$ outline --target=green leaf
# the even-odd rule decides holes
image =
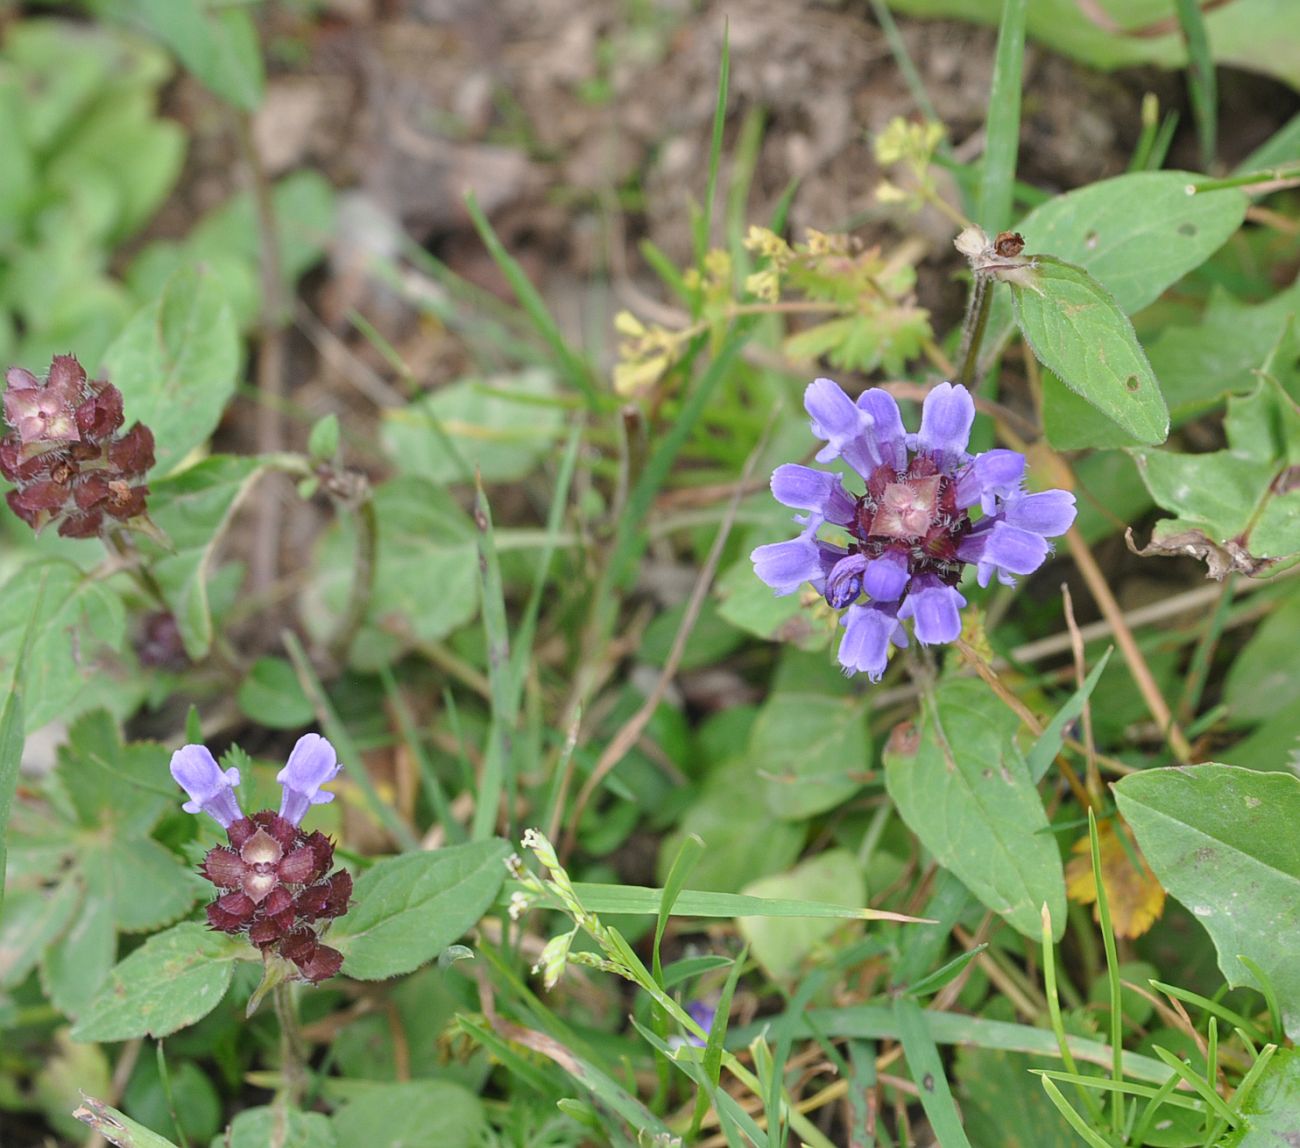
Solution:
[[[1292,1048],[1277,1048],[1238,1110],[1246,1119],[1243,1127],[1232,1132],[1219,1143],[1221,1148],[1275,1148],[1300,1143],[1300,1052]]]
[[[1127,776],[1113,787],[1120,811],[1133,829],[1147,862],[1169,893],[1189,908],[1214,940],[1220,969],[1231,985],[1261,986],[1238,957],[1253,959],[1272,983],[1281,1003],[1282,1021],[1290,1038],[1300,1038],[1300,969],[1291,946],[1278,942],[1300,931],[1300,843],[1294,828],[1300,821],[1300,779],[1291,774],[1258,772],[1228,765],[1204,764],[1192,766],[1149,770]]]
[[[1053,717],[1026,757],[1032,782],[1038,783],[1042,778],[1061,749],[1065,728],[1081,714],[1107,665],[1114,647],[1107,649],[1081,685]]]
[[[160,298],[138,312],[104,356],[103,366],[112,382],[123,392],[127,422],[141,421],[154,432],[157,474],[166,474],[194,448],[206,443],[234,392],[241,352],[238,330],[223,292],[214,277],[198,269],[183,267],[169,279]]]
[[[986,906],[1002,916],[1026,937],[1035,938],[1041,933],[1041,906],[1048,905],[1058,940],[1065,925],[1065,882],[1058,848],[1048,830],[1048,819],[1015,740],[1020,721],[992,698],[982,682],[955,679],[942,685],[926,708],[914,736],[896,737],[884,751],[886,787],[902,818],[940,864],[957,876]]]
[[[691,890],[683,890],[674,902],[672,915],[683,917],[779,917],[911,921],[908,917],[889,912],[801,898],[796,899]],[[579,900],[589,911],[599,914],[646,914],[657,916],[663,893],[663,889],[634,886],[576,882],[574,888]],[[559,901],[543,896],[539,902],[549,907],[559,907]]]
[[[333,1122],[321,1113],[287,1109],[276,1105],[247,1109],[239,1113],[229,1126],[228,1137],[220,1141],[222,1148],[264,1148],[268,1145],[277,1144],[282,1148],[338,1148]]]
[[[292,286],[301,275],[319,261],[333,233],[335,218],[335,196],[329,181],[315,171],[299,171],[285,177],[276,183],[272,191],[272,204],[280,247],[280,263],[286,286]],[[202,261],[219,254],[241,256],[252,268],[259,266],[260,242],[256,210],[252,195],[246,192],[235,196],[201,221],[187,239],[185,245],[191,258]]]
[[[11,675],[6,700],[0,714],[0,909],[4,904],[9,835],[13,797],[16,791],[25,740],[22,703],[23,687],[22,662],[27,655],[20,646]]]
[[[356,883],[352,910],[338,921],[329,935],[329,943],[344,954],[344,973],[359,980],[378,980],[408,972],[436,958],[439,953],[470,929],[490,906],[506,876],[504,860],[511,850],[505,841],[495,839],[383,859],[361,875]]]
[[[704,840],[706,848],[692,875],[692,883],[697,889],[733,893],[754,878],[785,869],[796,860],[806,835],[803,825],[779,819],[769,810],[763,789],[754,784],[754,771],[747,757],[739,755],[714,767],[699,793],[683,813],[675,831],[664,838],[660,846],[659,878],[667,880],[667,866],[677,853],[684,838],[693,834]]]
[[[1163,291],[1203,262],[1234,234],[1243,221],[1249,198],[1235,188],[1187,195],[1187,188],[1205,177],[1181,171],[1131,172],[1050,199],[1019,222],[1017,229],[1026,239],[1026,255],[1048,255],[1086,269],[1126,314],[1134,313],[1157,299]]]
[[[189,71],[214,93],[241,110],[255,111],[263,99],[265,80],[256,28],[249,13],[243,9],[209,4],[201,0],[110,0],[97,0],[95,7],[102,7],[106,16],[125,22],[158,39],[173,51]]]
[[[981,167],[977,219],[978,224],[990,233],[1000,232],[1010,225],[1020,132],[1026,17],[1029,6],[1028,0],[1003,0],[1001,18],[985,127],[986,143]]]
[[[0,917],[0,988],[10,988],[22,982],[41,957],[43,950],[68,927],[82,902],[83,890],[79,881],[66,875],[51,889],[39,887],[11,889],[6,898],[4,915]]]
[[[78,913],[71,927],[41,956],[41,980],[52,1004],[67,1016],[78,1017],[82,1015],[110,973],[117,956],[117,931],[114,919],[115,906],[109,897],[100,895],[102,883],[98,875],[81,870],[81,878],[85,893]]]
[[[866,903],[867,893],[861,867],[848,850],[836,849],[815,855],[787,872],[762,878],[749,884],[741,895],[792,901],[807,898],[856,910]],[[755,958],[772,978],[784,979],[795,974],[815,948],[843,926],[833,918],[812,918],[802,921],[798,928],[792,928],[783,920],[773,917],[739,917],[737,923]]]
[[[153,936],[114,968],[107,980],[73,1030],[73,1038],[82,1041],[116,1041],[145,1036],[163,1037],[196,1022],[218,1006],[233,977],[233,960],[255,957],[256,953],[244,938],[215,933],[196,922],[184,922]]]
[[[267,656],[258,659],[240,684],[237,699],[240,709],[249,719],[262,726],[279,729],[295,729],[311,723],[315,714],[310,701],[306,696],[291,664],[283,658]]]
[[[149,515],[171,544],[166,549],[150,538],[141,539],[140,549],[153,558],[151,570],[175,618],[188,656],[197,661],[206,656],[214,638],[208,587],[214,553],[229,521],[262,472],[264,466],[256,456],[215,455],[181,472],[151,483]]]
[[[1287,483],[1277,481],[1300,461],[1300,408],[1272,379],[1264,377],[1251,395],[1230,397],[1225,425],[1228,449],[1193,456],[1167,451],[1133,451],[1142,478],[1157,503],[1178,517],[1158,521],[1150,545],[1155,552],[1194,552],[1209,559],[1212,576],[1234,569],[1256,574],[1260,566],[1300,551],[1300,489],[1287,489]]]
[[[1078,1140],[1042,1090],[1031,1086],[1030,1068],[1049,1063],[1017,1054],[963,1044],[957,1051],[954,1063],[954,1074],[959,1086],[967,1132],[976,1145],[1003,1148],[1078,1148]]]
[[[566,422],[563,410],[552,401],[556,393],[554,375],[542,368],[486,379],[462,379],[402,407],[386,411],[380,435],[387,455],[403,473],[421,476],[439,484],[473,481],[476,469],[485,482],[517,480],[529,474],[539,459],[549,455]]]
[[[108,830],[107,835],[126,839],[147,834],[167,807],[175,803],[176,792],[167,775],[168,752],[159,743],[139,742],[124,746],[117,722],[102,709],[80,716],[69,728],[66,743],[59,748],[55,779],[82,827]]]
[[[370,609],[351,656],[356,668],[371,669],[385,664],[410,645],[438,641],[474,617],[479,599],[476,536],[473,525],[448,492],[422,479],[406,476],[381,485],[373,494],[378,525],[377,553]],[[322,537],[314,556],[310,625],[321,637],[331,633],[346,603],[354,564],[355,524],[349,520],[339,520]]]
[[[910,1073],[918,1089],[923,1108],[939,1143],[956,1148],[971,1148],[953,1100],[943,1065],[923,1011],[916,1001],[906,996],[899,996],[893,1002],[895,1020]]]
[[[720,601],[718,616],[741,630],[764,639],[795,643],[804,648],[825,648],[830,629],[816,626],[811,612],[803,607],[799,594],[778,596],[755,576],[752,562],[746,556],[726,568],[717,580],[716,592]]]
[[[331,1119],[338,1148],[444,1148],[448,1146],[477,1144],[486,1127],[486,1118],[482,1103],[477,1096],[461,1085],[439,1080],[426,1080],[417,1082],[375,1085],[344,1105]]]
[[[116,928],[128,932],[143,932],[173,922],[189,910],[197,898],[198,890],[195,879],[174,854],[152,839],[147,837],[135,839],[114,839],[86,844],[79,852],[79,863],[88,874],[93,872],[113,907]]]
[[[1289,715],[1293,741],[1300,733],[1300,728],[1294,720],[1296,709],[1300,704],[1300,643],[1295,639],[1300,632],[1300,592],[1294,588],[1259,625],[1254,634],[1232,661],[1227,673],[1224,698],[1234,719],[1249,721],[1263,721],[1277,715]],[[1280,757],[1272,768],[1282,768]]]
[[[1148,63],[1176,69],[1186,64],[1186,51],[1178,32],[1153,35],[1141,30],[1171,15],[1169,0],[1131,0],[1109,7],[1120,29],[1110,31],[1076,0],[1035,0],[1029,7],[1028,34],[1053,50],[1105,70]],[[1300,9],[1282,0],[1238,0],[1205,13],[1208,38],[1217,61],[1273,76],[1295,88],[1300,86]],[[996,24],[1002,0],[890,0],[891,6],[900,11],[927,17],[950,17]]]
[[[1049,257],[1037,256],[1031,282],[1011,285],[1016,322],[1037,358],[1071,388],[1139,442],[1155,444],[1164,440],[1169,430],[1169,417],[1160,388],[1128,318],[1108,292],[1084,269]]]
[[[104,1138],[107,1142],[120,1148],[178,1148],[173,1142],[155,1133],[104,1102],[85,1095],[82,1104],[73,1112],[73,1116]]]
[[[751,767],[762,785],[770,813],[785,820],[803,820],[840,805],[857,791],[872,759],[861,700],[857,698],[838,699],[811,693],[775,693],[763,706],[751,732],[748,755]]]
[[[28,731],[40,728],[56,716],[68,720],[85,707],[81,703],[91,681],[105,672],[97,657],[102,647],[119,652],[125,640],[125,612],[120,598],[110,589],[65,560],[51,560],[31,563],[17,570],[0,591],[0,693],[10,695],[15,687],[15,670],[28,625],[32,627],[30,651],[25,663],[22,716]]]

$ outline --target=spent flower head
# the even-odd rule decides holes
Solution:
[[[144,516],[148,487],[142,480],[154,461],[154,440],[149,428],[137,423],[123,434],[123,396],[105,380],[90,380],[75,356],[55,356],[44,380],[15,366],[6,372],[3,412],[9,431],[0,441],[0,473],[16,487],[5,496],[10,509],[37,532],[57,521],[59,535],[84,539],[104,532],[114,521],[123,522]]]
[[[320,792],[320,786],[338,774],[339,766],[332,745],[315,733],[300,738],[278,778],[284,790],[280,813],[265,810],[244,816],[233,791],[241,778],[235,766],[223,772],[209,751],[201,745],[186,745],[172,755],[171,774],[191,798],[181,808],[190,813],[206,812],[226,830],[229,845],[210,849],[199,869],[220,893],[205,911],[212,930],[244,935],[268,957],[277,955],[297,967],[299,977],[314,984],[338,973],[343,955],[320,942],[320,933],[329,921],[346,913],[352,890],[352,877],[343,869],[333,872],[333,842],[321,832],[306,833],[298,826],[309,805],[331,800],[333,795]]]
[[[804,398],[814,434],[827,442],[815,458],[824,464],[841,457],[864,482],[861,495],[847,491],[839,474],[793,464],[779,466],[770,480],[774,496],[784,505],[807,512],[794,518],[804,529],[794,540],[758,546],[751,554],[757,576],[781,595],[811,583],[833,609],[844,610],[838,659],[847,674],[862,672],[878,681],[887,664],[889,645],[904,646],[909,642],[902,621],[912,619],[915,636],[923,644],[948,643],[959,637],[965,599],[956,587],[967,565],[974,565],[982,587],[995,575],[1005,585],[1039,568],[1052,549],[1047,539],[1064,533],[1075,519],[1074,495],[1064,491],[1029,493],[1022,488],[1026,458],[1015,450],[995,449],[971,456],[967,448],[976,408],[965,387],[944,382],[931,389],[924,401],[919,432],[906,432],[895,399],[881,388],[868,389],[855,402],[831,379],[820,378],[807,387]],[[817,537],[824,523],[847,535],[845,546]]]

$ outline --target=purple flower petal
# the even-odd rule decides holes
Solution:
[[[980,503],[985,513],[991,514],[996,510],[996,497],[1007,498],[1018,492],[1026,464],[1025,456],[1014,450],[994,449],[982,453],[974,458],[969,466],[962,471],[955,485],[956,506],[963,509]]]
[[[242,819],[243,815],[232,789],[240,782],[239,770],[232,766],[223,772],[210,752],[203,745],[189,744],[174,752],[170,764],[170,771],[174,779],[187,793],[191,799],[183,804],[184,811],[194,814],[205,812],[226,829],[234,821]]]
[[[921,429],[916,438],[917,451],[932,458],[943,472],[949,473],[964,460],[975,413],[974,401],[964,386],[944,382],[931,389],[923,403]]]
[[[906,590],[910,575],[906,555],[891,549],[882,553],[879,558],[871,562],[864,578],[863,587],[873,601],[890,602],[898,600]]]
[[[822,586],[827,572],[823,566],[821,545],[806,532],[791,540],[759,546],[750,555],[757,576],[774,590],[778,596],[794,593],[806,582]]]
[[[690,1017],[707,1033],[711,1031],[716,1015],[716,1007],[702,1001],[693,1001],[688,1003],[685,1010]],[[689,1032],[685,1038],[686,1043],[701,1048],[706,1047],[706,1040],[699,1037]]]
[[[986,587],[995,569],[999,574],[999,580],[1011,586],[1014,581],[1003,575],[1024,575],[1034,572],[1045,560],[1051,548],[1042,535],[1011,525],[999,518],[982,522],[958,545],[957,554],[963,561],[977,564],[979,585]]]
[[[923,644],[941,644],[951,642],[959,636],[961,631],[960,609],[966,605],[966,600],[956,589],[941,582],[937,576],[928,573],[913,577],[907,596],[898,612],[899,618],[913,618],[916,638]]]
[[[827,440],[827,446],[817,453],[816,460],[823,463],[841,457],[863,477],[867,477],[876,465],[866,436],[872,425],[871,415],[856,405],[836,382],[830,379],[819,378],[810,383],[805,392],[805,406],[811,418],[811,429],[815,435]]]
[[[1045,492],[1015,496],[1007,500],[1003,517],[1011,525],[1049,537],[1054,537],[1064,534],[1074,522],[1077,512],[1074,495],[1068,491],[1053,490]]]
[[[784,464],[774,471],[771,481],[772,494],[785,506],[817,512],[825,520],[841,526],[848,526],[854,521],[857,502],[845,492],[840,475],[795,464]]]
[[[858,397],[857,405],[871,416],[875,425],[868,436],[876,462],[888,465],[900,473],[906,469],[907,461],[906,432],[897,403],[888,392],[880,388],[870,388]]]
[[[276,776],[283,789],[280,816],[296,826],[300,823],[310,805],[327,803],[334,800],[334,793],[320,792],[321,785],[333,779],[340,769],[336,753],[331,743],[319,734],[309,733],[300,738],[294,747],[285,766]]]
[[[831,608],[841,609],[855,602],[861,593],[863,576],[868,564],[867,559],[862,554],[850,554],[839,560],[826,578],[824,595]]]
[[[873,603],[865,606],[855,605],[850,607],[840,621],[845,629],[838,652],[838,660],[848,675],[858,672],[866,673],[871,681],[879,681],[888,663],[889,642],[901,647],[907,645],[907,638],[898,621],[896,605]]]

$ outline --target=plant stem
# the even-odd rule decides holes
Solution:
[[[300,1106],[306,1083],[306,1058],[292,985],[289,981],[282,980],[272,988],[274,1007],[280,1028],[281,1077],[283,1082],[276,1101],[293,1110]]]
[[[966,315],[962,341],[963,354],[959,378],[960,383],[970,389],[975,389],[978,358],[986,329],[991,305],[990,279],[976,271],[973,279],[971,296]]]

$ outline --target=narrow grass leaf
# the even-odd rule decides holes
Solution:
[[[588,363],[569,346],[556,322],[547,309],[544,300],[520,265],[507,251],[471,191],[465,197],[466,209],[489,254],[502,272],[537,332],[550,348],[558,365],[571,384],[585,396],[589,409],[598,409],[602,402]]]
[[[730,918],[744,916],[834,918],[849,920],[884,920],[918,924],[926,919],[886,911],[851,907],[822,902],[700,891],[683,890],[674,901],[673,916]],[[573,889],[585,908],[594,913],[659,915],[664,892],[661,888],[576,882]],[[541,897],[538,902],[547,907],[560,908],[559,900]],[[508,883],[504,894],[507,898],[517,885]]]
[[[1231,1110],[1219,1095],[1211,1083],[1194,1071],[1175,1054],[1160,1046],[1155,1046],[1153,1052],[1194,1090],[1224,1119],[1234,1126],[1241,1123],[1242,1117]]]
[[[977,221],[990,235],[1002,231],[1011,224],[1013,195],[1019,140],[1025,28],[1029,0],[1004,0],[985,128],[985,145],[980,186]]]
[[[1215,68],[1200,0],[1175,0],[1176,13],[1186,45],[1188,58],[1187,77],[1189,96],[1196,128],[1202,169],[1208,171],[1213,166],[1217,143],[1217,125],[1218,103]]]
[[[364,765],[362,756],[339,716],[296,635],[286,629],[282,634],[282,640],[293,664],[304,692],[311,702],[325,734],[337,750],[339,758],[348,768],[345,776],[357,786],[368,808],[405,851],[417,850],[420,844],[410,829],[390,805],[380,797]]]
[[[704,850],[704,841],[696,835],[690,834],[685,837],[673,862],[663,888],[654,937],[652,959],[652,972],[655,980],[661,987],[665,987],[661,957],[661,943],[673,906]]]
[[[1053,717],[1027,755],[1030,777],[1036,783],[1040,781],[1061,749],[1065,730],[1069,724],[1079,717],[1104,671],[1114,648],[1109,646],[1096,666],[1090,671],[1085,680]]]
[[[701,267],[709,246],[718,174],[723,143],[729,82],[730,63],[729,28],[725,26],[719,64],[719,78],[713,120],[705,195],[702,209],[695,219],[694,247],[697,266]]]
[[[1116,1148],[1113,1143],[1099,1135],[1069,1103],[1050,1079],[1044,1076],[1040,1078],[1043,1087],[1064,1118],[1091,1148]]]
[[[1102,934],[1106,959],[1110,1012],[1110,1036],[1113,1055],[1112,1066],[1112,1081],[1122,1081],[1122,1047],[1123,1025],[1122,990],[1120,980],[1119,963],[1106,888],[1103,880],[1100,846],[1094,809],[1088,809],[1091,861],[1096,892],[1100,927]],[[1123,1095],[1116,1091],[1112,1097],[1112,1132],[1120,1137],[1124,1124]]]
[[[899,997],[894,1000],[894,1014],[905,1057],[924,1109],[939,1143],[948,1148],[971,1148],[960,1120],[936,1045],[925,1022],[920,1006],[909,997]]]

